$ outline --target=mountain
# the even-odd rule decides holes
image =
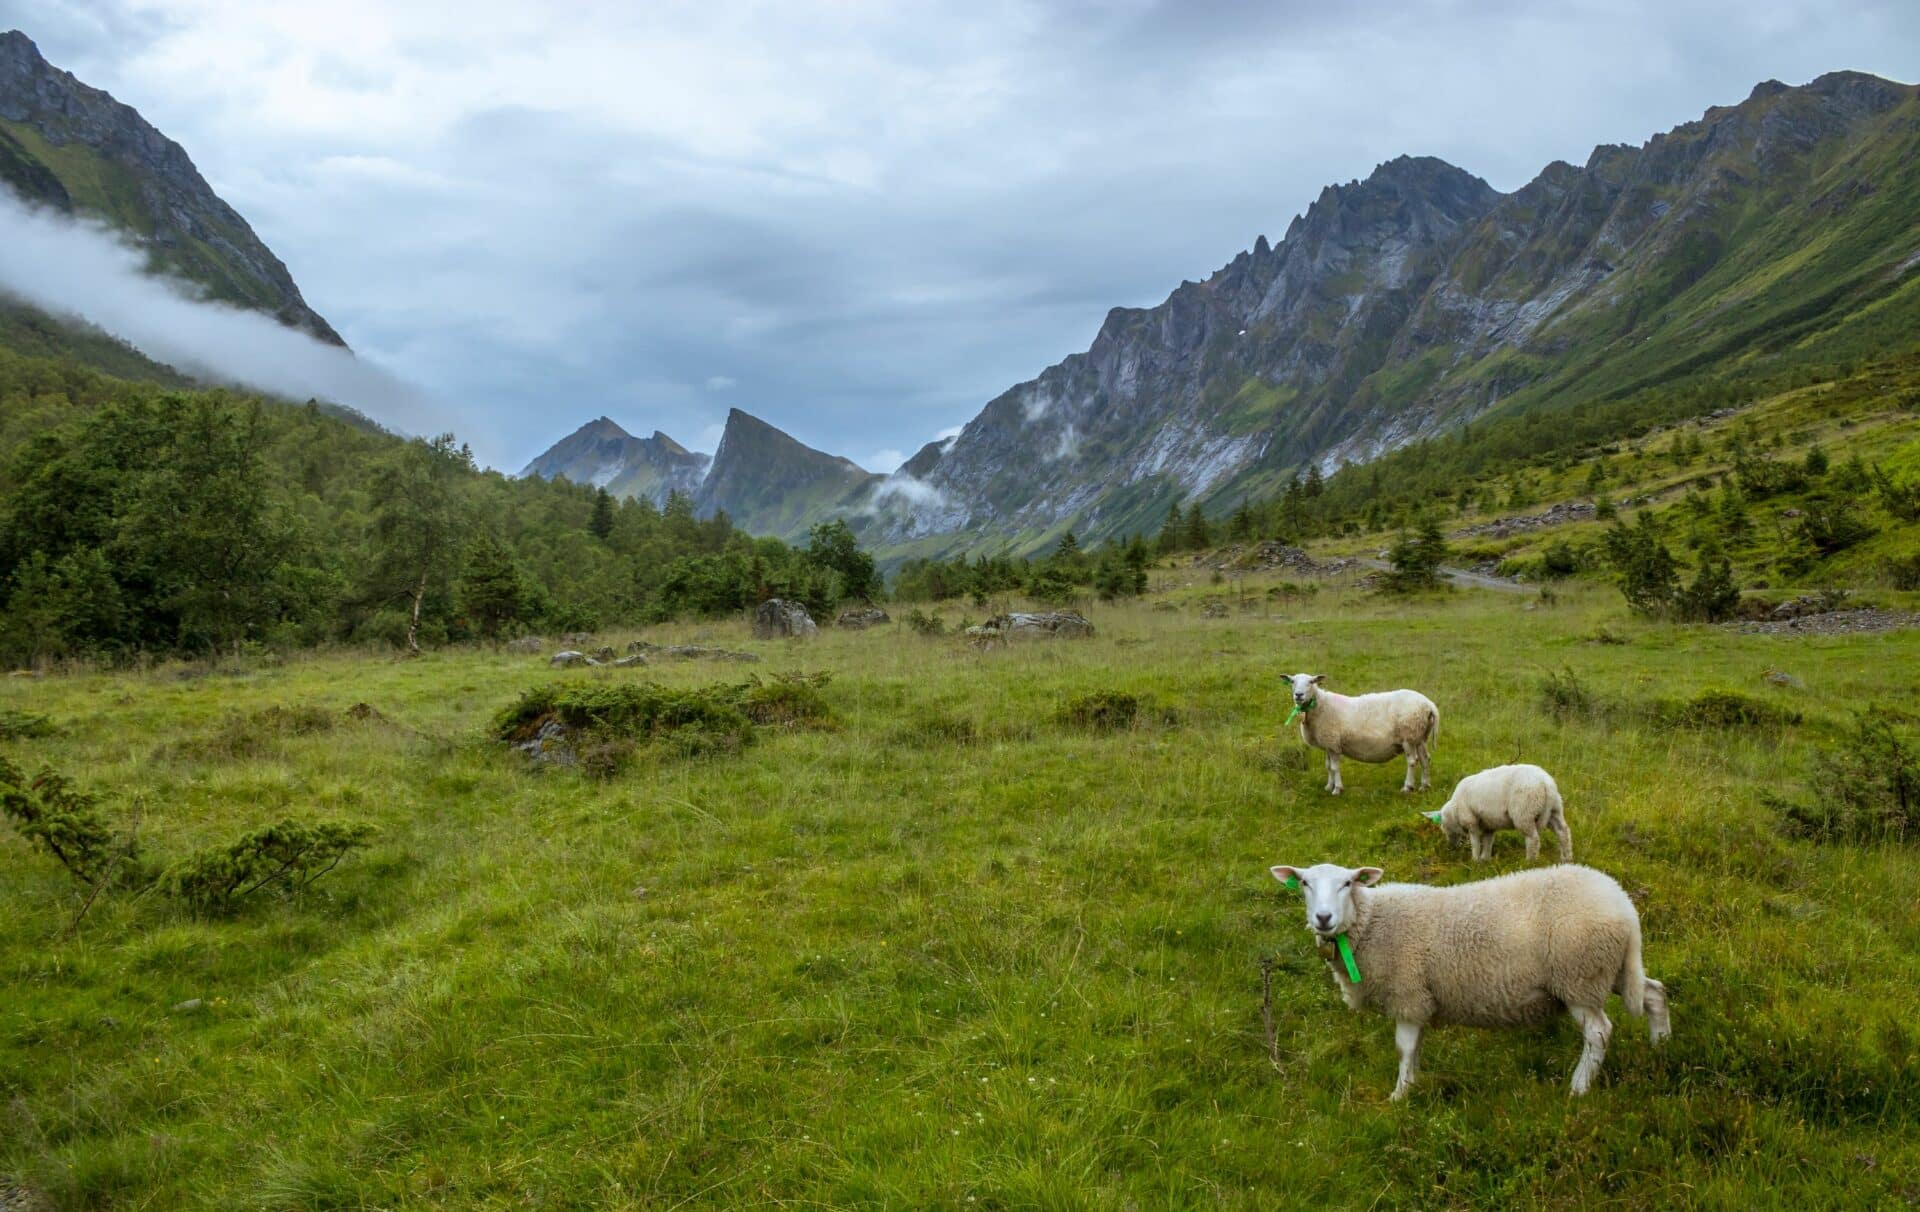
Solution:
[[[1911,341],[1920,320],[1920,229],[1920,89],[1857,73],[1833,73],[1797,89],[1768,81],[1744,100],[1634,147],[1600,146],[1582,167],[1557,162],[1506,196],[1444,161],[1402,158],[1380,166],[1366,180],[1326,189],[1275,245],[1262,238],[1203,282],[1184,282],[1156,308],[1112,310],[1091,346],[995,398],[954,439],[922,448],[890,481],[902,503],[868,529],[869,541],[924,554],[967,547],[988,536],[1029,549],[1070,527],[1094,538],[1153,527],[1176,498],[1219,506],[1279,489],[1297,468],[1363,460],[1491,413],[1582,407],[1710,370],[1738,371],[1768,357]]]
[[[143,119],[137,111],[47,63],[24,32],[0,31],[0,181],[28,202],[64,214],[96,218],[124,232],[146,249],[151,271],[173,275],[198,285],[212,299],[273,315],[282,322],[334,345],[345,345],[332,327],[307,304],[286,268],[233,208],[215,194],[182,148]],[[98,334],[14,304],[0,304],[0,340],[39,352],[66,352],[116,373],[163,379],[172,373]]]
[[[883,479],[848,460],[810,448],[772,426],[736,408],[729,411],[723,435],[708,472],[695,497],[696,512],[705,518],[723,510],[738,527],[752,533],[788,538],[800,537],[817,520],[860,513],[869,495]]]
[[[645,498],[661,506],[674,491],[690,497],[698,490],[712,460],[708,455],[691,452],[657,429],[650,438],[638,439],[604,416],[585,425],[529,463],[520,473],[521,477],[564,478],[576,483],[603,487],[617,497]]]

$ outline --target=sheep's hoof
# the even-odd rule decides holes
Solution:
[[[1404,1085],[1397,1085],[1390,1095],[1390,1102],[1401,1102],[1405,1101],[1408,1091],[1408,1087]]]

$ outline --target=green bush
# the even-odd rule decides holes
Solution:
[[[1733,618],[1740,604],[1741,592],[1733,577],[1730,561],[1722,557],[1718,562],[1704,561],[1694,581],[1676,595],[1673,612],[1681,619],[1699,622],[1720,622]]]
[[[78,790],[69,779],[45,766],[30,781],[14,763],[0,755],[0,808],[24,837],[46,849],[80,883],[92,886],[111,873],[114,863],[135,857],[132,840],[120,840],[99,811],[97,797]]]
[[[1703,729],[1726,729],[1740,727],[1778,727],[1799,724],[1803,718],[1799,712],[1774,706],[1770,703],[1733,690],[1714,689],[1702,692],[1688,699],[1663,701],[1656,706],[1654,716],[1658,722],[1675,727]]]
[[[264,891],[291,893],[306,887],[335,868],[348,853],[365,847],[377,833],[373,826],[359,822],[304,822],[288,819],[246,835],[230,845],[212,847],[196,852],[170,870],[164,878],[163,888],[201,912],[230,912],[251,896]]]
[[[1540,697],[1543,708],[1558,720],[1596,715],[1603,709],[1600,701],[1569,667],[1557,673],[1549,671],[1541,682]]]
[[[944,619],[939,616],[930,614],[916,607],[909,611],[905,620],[910,629],[918,635],[929,637],[937,637],[946,634],[946,625]]]
[[[1795,802],[1777,798],[1768,799],[1788,834],[1817,841],[1851,843],[1920,842],[1920,743],[1909,726],[1887,708],[1876,705],[1858,714],[1848,737],[1816,752],[1806,788],[1812,802]]]
[[[29,739],[52,735],[55,729],[50,717],[41,714],[7,709],[0,711],[0,740]]]
[[[1056,713],[1056,720],[1065,726],[1103,732],[1132,728],[1147,706],[1140,696],[1120,691],[1100,690],[1072,696]]]
[[[755,727],[823,727],[832,721],[832,711],[820,692],[831,676],[823,672],[814,674],[786,673],[765,681],[756,676],[745,682],[676,690],[654,682],[598,684],[565,681],[531,689],[495,717],[491,730],[496,739],[516,744],[536,738],[549,723],[558,723],[568,735],[567,745],[590,771],[611,775],[643,747],[656,746],[660,751],[682,757],[736,752],[752,742]]]

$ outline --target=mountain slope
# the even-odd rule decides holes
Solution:
[[[884,479],[845,459],[810,448],[778,429],[736,408],[731,410],[711,466],[695,497],[696,512],[704,517],[723,510],[739,528],[755,534],[792,538],[802,535],[812,523],[834,516],[860,513],[866,496]]]
[[[674,491],[690,497],[697,491],[712,460],[705,454],[691,452],[657,429],[649,439],[638,439],[604,416],[586,424],[530,462],[519,475],[567,479],[575,483],[605,488],[616,497],[645,498],[661,506]]]
[[[1299,466],[1366,459],[1488,412],[1579,407],[1711,369],[1739,370],[1776,355],[1815,357],[1910,340],[1920,313],[1920,230],[1920,96],[1913,87],[1855,73],[1833,73],[1800,88],[1764,83],[1740,106],[1721,107],[1640,147],[1599,147],[1581,168],[1557,162],[1510,196],[1437,159],[1396,159],[1360,182],[1327,189],[1274,246],[1262,239],[1202,283],[1185,282],[1156,308],[1112,311],[1091,347],[994,399],[953,441],[924,448],[896,474],[918,502],[871,527],[871,540],[923,554],[966,547],[986,535],[1031,548],[1070,526],[1097,537],[1149,527],[1181,496],[1219,503],[1276,491]]]
[[[308,306],[286,268],[234,209],[215,194],[182,148],[145,121],[137,111],[46,62],[30,39],[18,30],[0,32],[0,181],[28,202],[64,214],[97,218],[130,235],[148,252],[150,269],[196,283],[213,299],[265,313],[331,344],[345,344],[331,326]],[[87,356],[87,340],[75,337],[75,356]],[[12,326],[32,327],[16,314]],[[126,374],[125,364],[107,369]]]

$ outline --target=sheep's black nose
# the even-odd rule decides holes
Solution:
[[[1331,916],[1329,913],[1317,913],[1316,917],[1319,925],[1324,928],[1330,924]]]

